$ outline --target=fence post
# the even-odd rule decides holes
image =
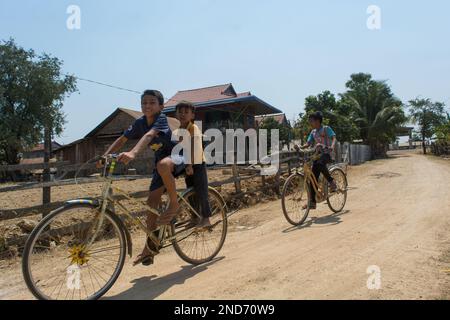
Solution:
[[[287,163],[288,161],[288,174],[290,177],[291,173],[291,157],[289,157]]]
[[[50,180],[50,168],[49,164],[52,150],[51,149],[51,143],[52,145],[51,136],[51,132],[50,128],[46,127],[44,130],[44,163],[46,166],[43,171],[43,182],[49,182]],[[51,200],[51,187],[44,187],[42,190],[42,201],[43,205],[45,205],[50,204]],[[43,217],[45,217],[45,214],[43,214]]]
[[[278,196],[281,196],[280,189],[280,179],[281,171],[281,167],[280,165],[276,174],[275,180],[276,184],[276,190],[275,190]]]
[[[239,178],[239,174],[238,169],[236,164],[233,164],[232,167],[232,172],[234,180],[235,189],[237,194],[240,193],[241,193],[241,184]]]

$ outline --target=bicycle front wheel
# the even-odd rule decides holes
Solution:
[[[286,181],[283,187],[281,199],[283,213],[287,221],[291,224],[295,226],[302,225],[308,216],[310,209],[308,205],[309,203],[309,192],[305,186],[305,180],[303,175],[298,173],[293,173]],[[307,209],[303,209],[304,206]]]
[[[123,267],[126,256],[126,237],[120,219],[109,211],[102,215],[96,206],[85,204],[77,204],[75,205],[68,205],[54,211],[44,218],[31,233],[25,245],[22,260],[22,270],[25,281],[29,289],[36,298],[46,300],[91,300],[98,299],[108,291],[117,279]]]
[[[333,168],[330,173],[336,184],[337,188],[336,192],[330,193],[328,194],[327,201],[329,207],[333,212],[337,213],[343,210],[346,203],[347,195],[347,191],[348,185],[346,176],[343,170],[339,168]]]
[[[186,193],[183,198],[186,202],[190,204],[191,208],[181,201],[181,211],[176,220],[172,225],[172,234],[175,238],[172,242],[174,249],[181,259],[191,264],[196,265],[202,264],[211,261],[220,251],[225,241],[227,230],[227,212],[225,203],[222,197],[213,188],[209,188],[208,193],[208,197],[212,215],[210,219],[212,227],[201,229],[196,228],[195,225],[198,220],[197,215],[191,210],[193,209],[199,212],[198,200],[194,191],[192,190]]]

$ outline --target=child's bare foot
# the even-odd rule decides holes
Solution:
[[[199,228],[208,228],[212,226],[211,222],[209,218],[210,217],[206,217],[202,218],[199,222],[196,227]]]
[[[150,249],[149,245],[152,243],[150,239],[147,238],[146,243],[143,250],[141,254],[139,254],[135,260],[133,262],[133,266],[135,266],[140,263],[145,266],[149,266],[149,265],[153,264],[155,255],[158,254],[158,250],[154,251]]]
[[[157,223],[158,226],[166,225],[170,223],[178,214],[180,210],[180,205],[177,203],[173,205],[169,205],[168,209],[158,218]]]
[[[133,266],[135,266],[141,263],[142,265],[147,266],[148,266],[154,263],[154,257],[152,254],[146,253],[145,254],[144,252],[137,256],[137,257],[133,262]]]

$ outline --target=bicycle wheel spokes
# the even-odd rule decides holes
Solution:
[[[213,227],[202,229],[195,229],[195,222],[199,220],[195,213],[186,205],[182,205],[183,210],[177,219],[177,221],[174,225],[175,240],[173,244],[176,251],[184,261],[194,264],[200,264],[209,261],[215,257],[220,250],[224,242],[227,228],[226,211],[221,198],[211,191],[208,194],[212,215],[210,219]],[[184,197],[194,210],[199,211],[199,207],[194,192],[190,192]]]
[[[283,188],[282,199],[282,206],[283,212],[288,222],[294,225],[299,225],[303,223],[307,216],[310,208],[303,209],[304,206],[307,206],[308,202],[308,191],[305,189],[304,178],[301,174],[294,174],[287,179]]]
[[[327,200],[329,208],[334,212],[341,212],[344,207],[346,203],[347,193],[347,181],[346,177],[344,173],[341,169],[333,169],[330,174],[333,178],[335,182],[337,187],[337,191],[329,194]]]
[[[28,250],[27,254],[26,273],[33,293],[42,299],[66,300],[91,299],[96,298],[103,294],[111,282],[115,280],[123,264],[124,254],[124,247],[123,238],[119,225],[108,215],[103,215],[103,221],[99,227],[99,213],[95,207],[77,206],[61,210],[49,219],[45,219],[38,226]]]

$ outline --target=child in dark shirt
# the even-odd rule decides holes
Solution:
[[[121,149],[129,139],[140,139],[134,148],[128,152],[124,152],[120,154],[118,160],[127,164],[136,158],[136,156],[148,146],[155,152],[155,168],[147,202],[150,207],[157,209],[160,203],[162,194],[167,190],[170,201],[168,208],[158,219],[155,215],[149,214],[147,218],[147,227],[150,231],[156,229],[158,225],[168,224],[178,212],[179,207],[175,185],[175,176],[184,171],[184,164],[175,164],[170,157],[172,150],[176,143],[171,140],[172,134],[168,119],[165,115],[161,114],[164,104],[164,99],[161,93],[156,90],[146,90],[141,97],[141,108],[144,116],[136,120],[108,149],[104,155],[114,153]],[[151,241],[147,241],[143,251],[134,262],[134,264],[141,263],[145,265],[152,265],[154,255],[158,253],[158,249]]]

